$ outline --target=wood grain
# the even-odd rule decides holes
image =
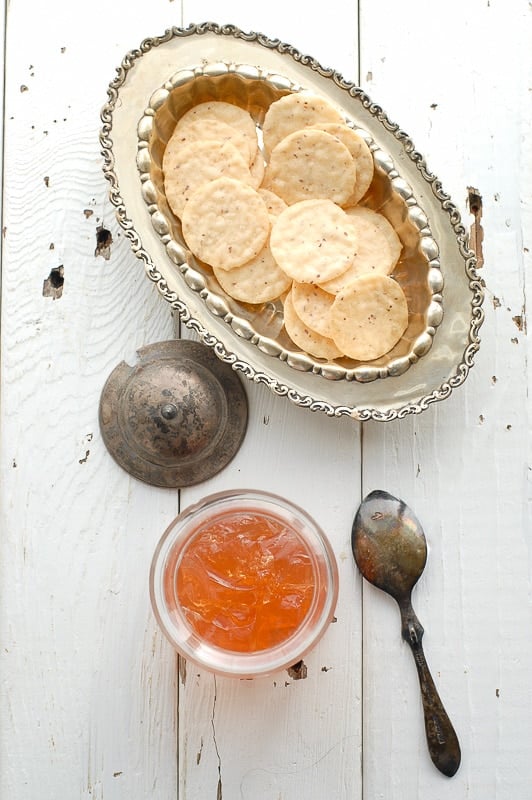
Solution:
[[[97,422],[99,395],[108,374],[122,358],[132,359],[137,346],[172,335],[170,314],[145,278],[115,222],[101,168],[98,139],[99,109],[106,98],[106,87],[129,42],[121,40],[99,57],[103,6],[82,14],[79,27],[62,3],[52,3],[45,11],[58,23],[51,27],[26,3],[10,4],[6,86],[2,362],[2,656],[1,795],[21,798],[175,796],[176,735],[176,664],[160,657],[162,643],[147,601],[147,570],[158,533],[178,510],[178,496],[141,486],[118,469],[102,445]],[[63,266],[64,282],[61,298],[43,297],[43,285],[53,269]],[[97,229],[104,225],[113,237],[109,259],[96,255]],[[131,31],[135,41],[143,35],[140,28]]]
[[[72,6],[57,0],[38,7],[26,0],[11,0],[7,8],[2,262],[0,568],[0,796],[16,800],[79,798],[86,800],[298,800],[403,798],[527,800],[532,779],[531,752],[530,534],[531,525],[530,347],[526,323],[532,216],[529,197],[532,157],[527,129],[528,86],[525,7],[517,1],[471,0],[466,10],[458,0],[430,6],[415,0],[405,4],[335,1],[325,6],[272,3],[152,0],[148,8],[138,0]],[[121,360],[134,363],[137,348],[175,335],[170,309],[147,278],[113,215],[99,147],[100,111],[115,70],[127,52],[171,26],[212,20],[275,36],[360,84],[410,136],[470,225],[468,186],[481,193],[486,317],[480,351],[467,382],[442,403],[397,423],[358,423],[311,413],[245,380],[250,416],[244,444],[232,462],[209,482],[180,492],[147,486],[123,473],[107,452],[98,429],[98,402],[106,377]],[[157,540],[181,508],[215,490],[254,486],[277,492],[308,509],[329,535],[338,560],[341,587],[335,620],[316,649],[304,657],[304,669],[249,682],[218,678],[181,661],[156,627],[148,596],[148,571]],[[414,607],[425,629],[424,649],[436,683],[462,743],[463,765],[451,781],[436,772],[427,754],[415,667],[400,634],[398,611],[390,599],[361,580],[349,549],[351,524],[363,494],[380,487],[407,500],[423,523],[429,543],[428,567],[414,592]]]
[[[518,2],[510,8],[481,2],[469,4],[467,21],[455,24],[461,10],[455,2],[437,7],[429,20],[449,57],[443,66],[434,57],[434,38],[420,36],[417,26],[404,26],[401,51],[394,52],[393,42],[403,9],[390,8],[387,27],[370,4],[362,5],[361,27],[374,49],[362,48],[361,73],[369,94],[409,131],[434,172],[443,177],[469,228],[474,222],[466,203],[468,185],[477,187],[483,199],[485,310],[481,349],[468,381],[448,400],[418,417],[388,426],[365,425],[363,443],[364,491],[381,487],[408,501],[425,525],[430,548],[428,566],[413,596],[425,630],[425,649],[444,702],[461,740],[464,761],[453,781],[440,778],[426,756],[417,681],[409,653],[400,639],[398,615],[386,598],[370,587],[364,587],[364,649],[375,683],[365,698],[364,789],[367,796],[448,798],[457,796],[526,797],[531,778],[529,761],[530,741],[526,735],[515,740],[515,730],[527,731],[532,699],[527,677],[529,658],[523,634],[530,626],[529,555],[523,502],[528,453],[522,425],[529,411],[526,389],[526,342],[521,328],[525,287],[519,197],[522,178],[518,115],[510,122],[503,109],[521,107],[526,87],[518,66],[526,58],[515,33],[521,13]],[[494,63],[487,54],[504,39],[513,39],[512,53],[501,63]],[[391,770],[383,770],[377,756],[384,735],[392,754]],[[393,93],[393,77],[401,71],[416,78]],[[422,3],[408,3],[408,18],[421,19],[425,9]],[[414,91],[415,102],[405,103],[405,93]],[[395,664],[394,670],[377,666]]]

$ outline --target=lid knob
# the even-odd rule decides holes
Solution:
[[[172,340],[143,347],[138,352],[138,361],[133,367],[123,362],[116,367],[108,378],[102,392],[99,411],[100,427],[106,447],[118,464],[135,477],[153,485],[177,488],[192,485],[208,479],[225,467],[237,452],[245,433],[248,416],[247,398],[240,377],[205,345],[187,340]]]

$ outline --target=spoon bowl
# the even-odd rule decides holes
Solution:
[[[352,530],[352,549],[356,564],[366,580],[392,596],[397,601],[401,614],[402,636],[411,648],[417,668],[421,692],[428,748],[433,763],[445,776],[452,777],[460,767],[461,755],[458,738],[442,703],[427,665],[422,646],[423,629],[413,610],[411,600],[412,590],[423,572],[427,558],[427,545],[424,532],[418,520],[406,503],[381,490],[375,490],[365,497],[356,514]]]
[[[367,580],[394,597],[398,601],[413,589],[424,569],[427,558],[427,547],[425,535],[417,519],[405,503],[380,490],[376,490],[366,497],[357,514],[353,536],[353,552],[357,565]]]

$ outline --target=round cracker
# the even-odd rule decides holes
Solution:
[[[185,129],[188,125],[197,120],[216,119],[221,121],[237,130],[246,138],[249,148],[249,164],[253,161],[257,152],[258,144],[257,131],[255,123],[249,112],[234,104],[223,101],[212,100],[197,104],[182,115],[177,122],[175,130]]]
[[[204,184],[192,194],[185,206],[182,218],[182,226],[183,236],[188,247],[195,256],[213,267],[229,270],[240,266],[258,255],[266,243],[270,230],[270,220],[265,203],[255,189],[239,181],[231,178],[223,177]]]
[[[365,274],[371,274],[388,275],[392,272],[396,262],[392,254],[387,237],[372,215],[351,213],[347,209],[346,213],[355,229],[358,242],[357,251],[351,266],[342,274],[326,282],[320,284],[321,288],[332,294],[337,294],[353,280]]]
[[[292,291],[289,291],[284,300],[284,324],[286,332],[291,340],[300,348],[312,356],[329,360],[333,360],[342,356],[342,353],[333,340],[323,336],[306,325],[297,314],[294,308],[292,300]]]
[[[257,256],[239,267],[229,270],[214,268],[214,274],[223,290],[230,296],[241,302],[256,304],[264,303],[278,298],[290,288],[292,281],[278,266],[272,254],[268,241]]]
[[[274,257],[281,268],[293,279],[300,282],[319,284],[336,276],[348,269],[352,262],[356,253],[357,243],[354,227],[343,210],[330,200],[311,199],[302,201],[289,206],[280,214],[273,224],[270,236],[270,244]]]
[[[288,135],[294,132],[321,122],[331,122],[342,123],[344,119],[340,111],[324,98],[307,92],[300,92],[286,95],[271,104],[266,113],[262,128],[265,153],[269,155],[277,144]]]
[[[364,196],[367,192],[372,182],[374,174],[374,160],[369,146],[361,135],[357,134],[359,142],[359,147],[357,153],[353,153],[353,157],[356,165],[357,173],[357,178],[353,194],[345,204],[346,207],[356,205]]]
[[[247,183],[251,182],[250,171],[246,162],[231,142],[227,141],[222,144],[214,141],[196,141],[171,152],[166,162],[166,169],[164,175],[165,195],[172,210],[176,216],[181,217],[185,206],[192,194],[202,185],[207,182],[224,176],[236,179]]]
[[[330,311],[332,339],[344,354],[358,361],[372,361],[390,351],[402,336],[408,325],[408,310],[406,298],[400,285],[392,277],[379,275],[365,275],[355,280],[344,290],[337,295]]]
[[[259,187],[258,192],[265,202],[269,213],[275,217],[277,217],[281,212],[287,208],[287,203],[272,191],[264,187]]]
[[[348,149],[353,159],[356,169],[356,180],[351,194],[342,205],[348,207],[356,205],[366,193],[372,183],[374,172],[374,162],[370,149],[362,136],[346,124],[328,123],[322,123],[312,127],[326,132],[338,138]]]
[[[391,254],[393,265],[391,272],[400,258],[403,246],[400,238],[392,225],[386,217],[381,213],[363,206],[356,206],[351,208],[347,208],[346,212],[352,220],[361,219],[365,219],[386,238]]]
[[[258,189],[262,184],[265,172],[265,164],[262,152],[258,150],[254,159],[249,167],[250,178],[249,183],[253,188]]]
[[[319,287],[311,284],[301,283],[294,281],[292,285],[291,299],[295,311],[299,317],[307,326],[321,335],[331,339],[330,318],[330,310],[335,298],[335,296],[328,293]]]
[[[269,189],[284,199],[288,205],[307,199],[329,199],[341,206],[352,194],[355,186],[356,172],[355,164],[348,149],[339,138],[321,130],[309,128],[293,132],[281,140],[272,151],[266,173],[266,183]]]
[[[183,146],[200,141],[215,141],[221,144],[228,141],[235,146],[249,166],[252,162],[252,149],[249,139],[241,131],[219,119],[214,118],[196,119],[192,117],[184,124],[177,124],[166,146],[162,164],[164,172],[167,168],[167,161]]]

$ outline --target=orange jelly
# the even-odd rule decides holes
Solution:
[[[338,595],[338,571],[333,549],[324,532],[306,511],[281,496],[259,490],[239,489],[213,494],[184,509],[170,524],[157,544],[152,560],[149,579],[151,603],[161,630],[180,655],[215,674],[248,679],[272,674],[295,664],[320,640],[332,621]]]
[[[279,517],[250,509],[235,508],[204,520],[194,532],[182,552],[168,560],[164,578],[164,592],[169,609],[178,603],[189,626],[203,641],[228,651],[251,653],[274,647],[290,638],[301,626],[307,616],[313,600],[315,587],[315,574],[312,554],[302,536]]]

